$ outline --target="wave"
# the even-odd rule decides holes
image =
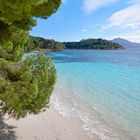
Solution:
[[[81,124],[81,126],[90,137],[96,135],[102,140],[136,140],[136,138],[135,138],[125,130],[123,130],[121,126],[119,126],[114,122],[110,120],[108,122],[105,120],[105,116],[104,116],[95,109],[97,108],[92,107],[81,100],[74,95],[72,93],[69,87],[63,84],[63,89],[62,86],[58,85],[55,87],[53,99],[53,103],[54,109],[58,111],[63,117],[73,117],[76,119],[80,120]],[[116,127],[111,127],[114,125]]]

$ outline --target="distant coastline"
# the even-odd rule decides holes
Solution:
[[[27,47],[26,52],[57,52],[62,51],[66,49],[79,50],[124,50],[125,48],[121,45],[120,45],[117,43],[112,42],[104,39],[98,38],[100,39],[90,39],[82,40],[78,42],[62,42],[56,41],[52,39],[45,39],[40,37],[36,37],[30,36],[29,40],[27,44]]]
[[[92,50],[112,50],[125,49],[123,46],[118,44],[119,43],[114,43],[110,41],[100,38],[96,39],[84,39],[80,41],[76,42],[64,42],[66,50],[67,49],[77,49]]]

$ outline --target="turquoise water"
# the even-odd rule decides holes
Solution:
[[[58,83],[62,82],[64,87],[67,82],[71,91],[71,93],[95,109],[106,118],[103,118],[109,123],[117,125],[120,130],[124,131],[134,137],[129,139],[140,139],[140,79],[140,49],[135,50],[130,50],[112,51],[92,51],[86,50],[82,51],[72,50],[68,50],[63,52],[55,53],[51,53],[52,58],[55,62],[58,73]],[[128,138],[122,138],[127,139]]]

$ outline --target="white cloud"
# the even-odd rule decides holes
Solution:
[[[83,11],[87,14],[88,14],[98,9],[112,4],[118,1],[119,0],[84,0]]]
[[[131,27],[133,29],[139,29],[140,27],[140,22],[135,22],[137,23],[132,23],[124,24],[123,28],[124,27]]]
[[[89,30],[85,29],[80,30],[83,32],[87,32]]]
[[[138,28],[140,25],[140,0],[133,0],[133,2],[131,1],[132,4],[128,7],[113,14],[109,19],[109,23],[108,27],[125,27]]]

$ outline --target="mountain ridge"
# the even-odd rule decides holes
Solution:
[[[114,43],[118,43],[118,44],[123,46],[123,47],[127,49],[140,48],[140,43],[131,42],[131,41],[121,38],[115,38],[112,40],[110,40]]]

